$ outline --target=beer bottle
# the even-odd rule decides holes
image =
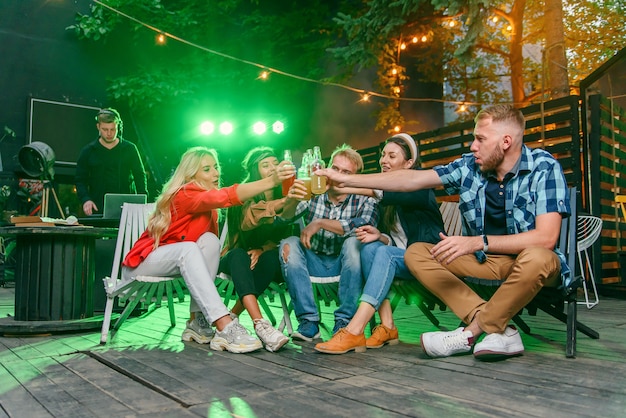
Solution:
[[[311,199],[311,185],[310,168],[310,164],[312,156],[309,149],[303,154],[302,163],[300,167],[297,172],[297,177],[303,181],[306,188],[307,192],[303,200],[307,200]]]
[[[282,185],[282,194],[283,196],[287,196],[289,192],[289,190],[293,184],[294,182],[295,176],[293,176],[283,180]],[[284,161],[288,161],[292,166],[293,164],[291,152],[290,150],[285,150],[283,159]]]
[[[320,176],[313,174],[316,170],[325,168],[325,164],[321,156],[321,151],[319,146],[315,146],[313,149],[313,154],[311,162],[311,192],[314,194],[322,194],[326,192],[326,176]]]

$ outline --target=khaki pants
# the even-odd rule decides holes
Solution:
[[[517,257],[489,254],[485,263],[479,263],[473,253],[458,258],[449,264],[441,264],[429,253],[434,244],[424,243],[414,243],[405,252],[405,263],[411,273],[428,289],[439,298],[466,324],[470,324],[477,313],[481,313],[477,320],[481,329],[487,333],[502,333],[513,316],[531,301],[543,286],[557,286],[560,278],[560,262],[558,256],[552,251],[544,248],[534,247],[523,250]],[[463,282],[462,277],[505,280],[489,301],[485,301]]]

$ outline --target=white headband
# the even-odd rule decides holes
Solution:
[[[411,158],[415,164],[417,161],[417,147],[415,142],[413,138],[409,135],[405,133],[400,133],[392,136],[392,138],[399,138],[406,142],[410,149],[411,154]]]

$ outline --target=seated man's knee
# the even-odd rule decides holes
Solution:
[[[545,269],[549,275],[560,271],[560,260],[554,251],[541,247],[532,247],[524,249],[517,257],[516,262],[526,268],[536,269],[539,271]]]
[[[290,250],[290,246],[287,242],[285,245],[281,247],[281,254],[283,262],[286,263],[288,262],[289,254]]]
[[[342,245],[342,252],[346,255],[351,257],[356,256],[360,256],[361,244],[359,240],[355,237],[348,237]]]
[[[280,250],[279,254],[283,263],[287,263],[289,261],[289,257],[291,250],[291,248],[298,244],[300,238],[294,236],[283,239],[280,244]]]
[[[421,242],[417,242],[410,245],[407,249],[404,256],[405,260],[405,263],[410,261],[417,260],[423,261],[424,259],[431,260],[433,259],[430,251],[433,246],[433,244]]]

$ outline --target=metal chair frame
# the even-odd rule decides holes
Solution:
[[[577,219],[577,256],[581,274],[585,300],[576,303],[585,305],[589,310],[599,303],[599,299],[595,279],[588,252],[589,248],[594,244],[601,234],[603,221],[599,217],[587,215],[580,215]],[[590,300],[587,284],[590,280],[594,295],[593,301]],[[585,260],[583,263],[583,255]]]

